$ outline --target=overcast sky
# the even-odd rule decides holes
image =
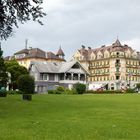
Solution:
[[[90,46],[93,48],[96,48],[105,45],[111,44],[116,41],[117,35],[122,44],[126,43],[138,51],[140,51],[140,0],[81,0],[44,0],[43,6],[47,16],[43,18],[44,26],[42,26],[37,23],[29,22],[25,24],[20,26],[19,28],[15,30],[14,36],[10,38],[5,42],[4,40],[2,43],[2,47],[4,51],[4,56],[11,55],[17,51],[21,50],[21,49],[25,48],[25,39],[28,39],[28,47],[33,47],[33,48],[37,47],[46,51],[51,51],[55,53],[59,49],[60,45],[65,53],[67,59],[70,59],[73,54],[77,49],[81,48],[81,45]]]

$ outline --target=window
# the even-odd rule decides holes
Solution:
[[[117,58],[119,56],[119,52],[117,52]]]
[[[47,80],[47,74],[44,74],[43,76],[43,80]]]
[[[40,80],[47,80],[47,74],[45,73],[40,73]]]
[[[103,60],[102,65],[104,65],[104,61]]]
[[[49,74],[49,80],[54,81],[55,79],[55,75],[53,74]]]
[[[119,68],[117,66],[116,71],[117,72],[119,72]]]
[[[109,61],[107,61],[106,64],[109,65]]]
[[[120,78],[120,76],[116,76],[116,80],[119,80]]]
[[[43,73],[40,73],[40,80],[43,80]]]
[[[107,76],[107,80],[109,80],[109,76]]]
[[[116,61],[117,64],[121,62],[120,61],[118,58]]]
[[[129,79],[127,76],[126,78],[127,82]]]

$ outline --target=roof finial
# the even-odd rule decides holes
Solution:
[[[65,56],[65,55],[62,49],[61,48],[61,44],[60,47],[57,53],[55,54],[58,56]]]
[[[61,43],[59,48],[61,49]]]
[[[117,38],[117,40],[116,40],[114,44],[113,42],[113,46],[118,46],[116,47],[122,46],[118,38],[118,35]]]
[[[27,49],[28,45],[28,39],[25,39],[25,49]]]

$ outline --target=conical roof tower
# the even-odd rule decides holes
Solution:
[[[65,55],[62,49],[61,50],[61,45],[56,55],[61,58],[64,58]]]
[[[113,42],[113,46],[117,47],[121,47],[122,46],[118,38],[117,39],[115,42],[114,44]]]

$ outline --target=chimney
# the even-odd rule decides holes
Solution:
[[[85,47],[86,46],[82,45],[82,48],[85,49]]]
[[[105,47],[105,45],[102,45],[101,48]]]
[[[25,42],[25,49],[27,49],[28,45],[28,39],[26,39]]]
[[[88,47],[88,50],[91,50],[91,47]]]

